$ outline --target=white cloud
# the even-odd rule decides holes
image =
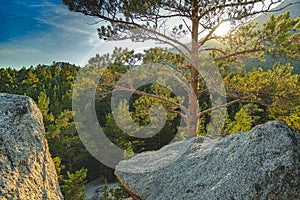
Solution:
[[[63,30],[61,31],[66,31],[74,34],[79,33],[81,34],[92,35],[92,33],[86,30],[82,29],[79,27],[74,26],[70,26],[70,22],[65,22],[64,24],[48,20],[40,18],[35,18],[37,21],[45,24],[57,27],[58,28]]]

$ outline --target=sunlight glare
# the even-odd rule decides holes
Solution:
[[[224,22],[218,27],[214,33],[216,36],[225,36],[231,29],[231,23],[229,21],[225,21],[227,22]]]

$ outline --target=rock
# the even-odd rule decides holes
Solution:
[[[45,133],[41,113],[32,99],[28,97],[10,94],[0,93],[0,178],[0,199],[13,200],[54,200],[63,199],[59,186],[55,169],[55,167],[50,155],[47,142],[45,138]]]
[[[290,128],[282,122],[277,121],[273,121],[255,127],[248,132],[241,132],[228,136],[224,138],[212,139],[205,137],[194,138],[181,142],[174,143],[164,147],[157,151],[142,153],[128,160],[122,161],[117,165],[115,173],[124,186],[130,191],[134,199],[155,200],[153,199],[172,200],[215,200],[220,199],[224,200],[235,199],[239,200],[254,199],[279,199],[300,200],[300,134]],[[174,154],[179,156],[174,158]],[[183,153],[181,149],[185,149]]]

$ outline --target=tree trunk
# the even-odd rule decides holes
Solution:
[[[68,169],[68,170],[71,174],[72,172],[72,167],[73,163],[72,165],[73,161],[72,163],[72,158],[73,157],[69,156],[67,157]]]
[[[187,123],[186,121],[187,127],[187,138],[191,138],[196,136],[197,127],[197,123],[198,119],[197,116],[198,106],[198,102],[194,95],[189,95],[189,103],[187,117]]]
[[[197,119],[198,107],[199,107],[198,102],[199,95],[198,91],[199,83],[199,74],[198,70],[199,66],[198,59],[198,49],[199,51],[198,42],[198,33],[199,25],[198,6],[198,2],[197,0],[193,0],[191,4],[192,10],[192,31],[191,35],[192,39],[192,51],[190,56],[191,60],[190,59],[191,64],[190,68],[191,78],[191,87],[193,91],[188,91],[189,95],[189,101],[187,117],[187,138],[190,138],[195,136],[196,134],[198,117]]]

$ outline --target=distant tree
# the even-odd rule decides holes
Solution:
[[[249,104],[242,107],[240,111],[236,112],[234,122],[229,123],[227,129],[232,129],[231,133],[240,130],[237,126],[245,125],[246,128],[253,122],[263,122],[269,120],[280,120],[284,121],[295,129],[299,130],[299,111],[298,113],[300,102],[300,74],[292,74],[293,68],[289,64],[283,65],[276,63],[271,70],[264,71],[260,68],[254,71],[248,72],[248,73],[244,71],[229,75],[224,80],[226,83],[228,92],[232,94],[237,98],[241,96],[249,98],[255,103],[254,108],[252,103],[250,108]]]
[[[104,185],[102,191],[102,195],[100,199],[101,200],[114,200],[112,199],[121,200],[126,199],[130,197],[129,193],[127,191],[124,187],[124,186],[119,183],[119,187],[118,187],[114,189],[109,189],[108,184],[108,183],[105,179]]]
[[[298,103],[298,105],[291,108],[290,111],[289,115],[285,115],[277,116],[276,119],[284,121],[285,123],[296,130],[300,132],[300,106]]]
[[[118,188],[112,189],[110,189],[110,192],[115,199],[117,200],[121,200],[129,198],[130,196],[128,192],[125,188],[120,182]]]
[[[63,176],[61,172],[65,169],[65,166],[61,164],[61,158],[59,157],[54,157],[53,160],[57,174],[59,183],[60,183],[60,186],[63,182]]]
[[[104,185],[102,191],[102,195],[100,199],[101,200],[112,200],[111,194],[110,194],[108,186],[108,183],[105,179]]]
[[[67,172],[68,178],[63,180],[63,184],[61,187],[62,192],[65,200],[82,200],[87,196],[84,194],[85,188],[87,172],[87,169],[82,168],[74,173]]]
[[[47,133],[47,137],[51,151],[52,155],[61,157],[63,163],[68,171],[73,172],[74,165],[79,163],[88,158],[89,154],[82,144],[80,139],[76,131],[74,123],[72,120],[73,115],[71,111],[66,110],[61,112],[61,113],[55,121],[55,123],[50,126]]]
[[[259,110],[258,105],[252,104],[245,104],[234,114],[234,118],[232,119],[227,119],[225,126],[225,131],[224,129],[225,134],[233,134],[239,131],[249,131],[252,127],[254,123],[255,122],[259,121],[260,117],[259,116],[255,116],[255,113],[263,111],[260,108]]]
[[[85,193],[84,195],[86,181],[87,171],[87,169],[83,168],[71,174],[68,170],[67,173],[67,178],[63,178],[62,172],[65,168],[65,166],[61,164],[61,158],[59,157],[54,157],[53,160],[56,170],[58,178],[59,183],[63,194],[64,195],[64,199],[69,200],[81,200],[85,198]]]
[[[41,91],[39,94],[38,98],[37,105],[43,116],[43,119],[45,127],[49,128],[48,127],[49,124],[54,121],[54,117],[52,113],[49,112],[50,99],[45,92],[46,91]]]
[[[0,69],[0,77],[1,83],[2,83],[0,87],[2,92],[13,93],[15,92],[16,86],[16,82],[15,84],[16,78],[16,70],[9,68],[7,69]]]
[[[97,17],[107,23],[99,28],[98,31],[100,38],[106,40],[120,40],[129,39],[136,41],[155,40],[169,45],[179,53],[186,61],[185,66],[177,69],[180,72],[189,74],[189,83],[193,91],[189,95],[189,102],[187,106],[180,105],[182,112],[181,116],[184,118],[187,126],[187,136],[191,137],[195,135],[197,130],[197,122],[200,117],[216,109],[220,109],[220,106],[210,108],[205,111],[200,111],[198,102],[203,93],[200,87],[203,80],[199,73],[201,64],[200,58],[204,56],[202,52],[209,52],[209,59],[218,63],[239,62],[247,57],[256,57],[263,56],[263,52],[284,54],[288,56],[299,55],[299,44],[293,41],[299,41],[299,33],[295,33],[294,30],[299,30],[300,24],[298,19],[293,20],[289,18],[289,14],[282,15],[278,17],[273,17],[261,28],[252,23],[247,23],[249,19],[261,13],[271,12],[271,7],[279,4],[281,0],[270,1],[264,0],[255,1],[251,0],[206,1],[190,0],[179,1],[167,0],[158,0],[142,1],[138,0],[96,1],[70,0],[63,0],[63,3],[67,5],[71,11],[81,12],[86,15]],[[230,22],[234,28],[225,37],[220,37],[215,34],[216,29],[224,22]],[[223,45],[216,47],[211,47],[207,43],[216,41]],[[223,105],[225,107],[244,99],[236,99]],[[181,38],[189,38],[189,42],[182,42]],[[201,32],[204,36],[200,37]],[[292,5],[292,2],[286,6]]]

